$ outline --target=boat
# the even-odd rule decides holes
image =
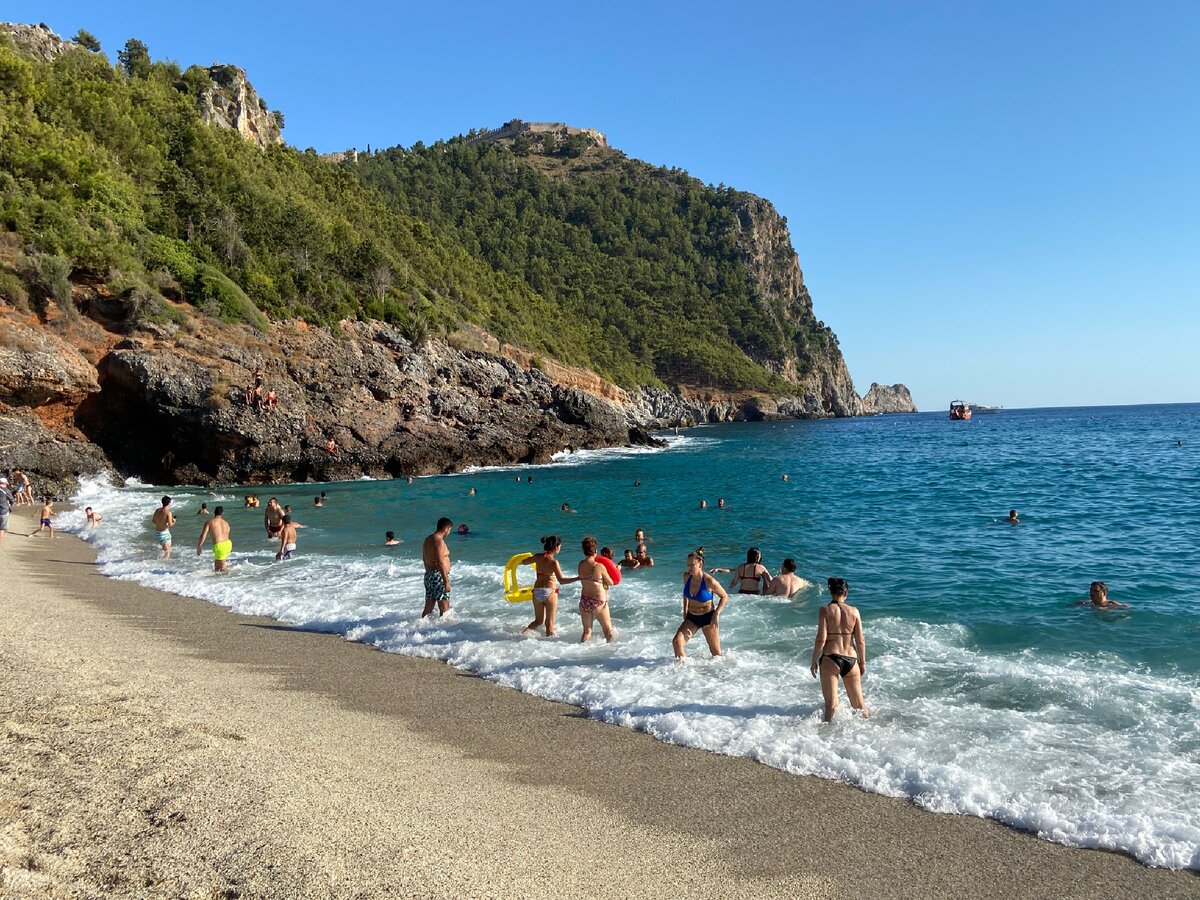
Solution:
[[[971,407],[967,404],[960,400],[951,401],[948,419],[958,421],[967,421],[971,419],[972,413]]]
[[[968,404],[972,412],[976,414],[996,414],[1004,411],[1004,406],[989,406],[978,404]]]

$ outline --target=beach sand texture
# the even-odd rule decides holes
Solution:
[[[857,897],[1137,897],[1200,897],[1200,877],[1148,868],[1117,854],[1064,848],[977,818],[929,814],[909,804],[815,778],[792,776],[753,762],[663,744],[638,733],[586,719],[576,709],[497,687],[437,662],[406,658],[100,576],[86,544],[68,535],[30,540],[32,519],[16,514],[0,552],[6,576],[0,584],[0,897]]]

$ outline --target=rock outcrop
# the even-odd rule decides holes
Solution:
[[[17,49],[27,55],[48,62],[68,51],[82,49],[81,45],[69,40],[64,40],[43,23],[34,25],[4,22],[0,24],[0,35],[7,35]]]
[[[588,138],[593,146],[608,147],[606,136],[596,129],[571,127],[564,123],[532,122],[525,122],[519,119],[511,119],[499,128],[486,131],[469,139],[470,143],[485,142],[510,141],[520,135],[529,137],[551,135],[558,140],[565,140],[576,135],[582,135]]]
[[[282,143],[281,125],[248,80],[245,70],[231,65],[214,64],[207,69],[213,83],[198,99],[201,116],[207,124],[234,129],[248,141],[264,149],[272,145]]]
[[[21,406],[38,407],[57,401],[77,405],[90,394],[99,390],[95,369],[74,347],[47,329],[9,320],[0,331],[0,402]]]
[[[61,499],[72,495],[81,477],[97,475],[112,468],[111,463],[100,448],[68,428],[48,427],[33,410],[0,403],[0,458],[5,469],[19,468],[29,473],[36,497],[49,496]]]
[[[917,412],[917,408],[907,387],[902,384],[896,384],[889,386],[873,383],[863,399],[863,410],[865,414],[870,415],[874,414],[913,413]]]
[[[436,340],[416,348],[391,327],[378,323],[345,322],[335,331],[298,325],[276,325],[265,340],[245,334],[207,332],[203,340],[178,332],[172,340],[131,339],[119,344],[99,362],[99,391],[80,406],[76,419],[83,431],[105,450],[121,470],[160,482],[209,483],[324,480],[449,472],[473,465],[547,461],[558,450],[652,442],[647,432],[631,424],[621,407],[579,390],[555,384],[545,374],[494,354],[457,350]],[[261,370],[265,389],[274,389],[279,402],[273,411],[254,410],[244,395],[256,372]]]

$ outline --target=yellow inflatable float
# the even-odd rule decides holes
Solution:
[[[533,596],[533,585],[524,587],[520,586],[518,578],[518,570],[521,565],[534,565],[534,554],[528,553],[519,553],[511,556],[505,567],[504,574],[504,587],[505,599],[511,603],[531,601]]]

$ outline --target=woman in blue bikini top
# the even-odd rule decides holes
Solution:
[[[685,645],[697,631],[702,631],[713,657],[722,655],[719,636],[718,619],[728,601],[728,594],[714,578],[703,571],[703,557],[694,553],[688,555],[688,565],[683,584],[683,609],[684,619],[673,639],[673,649],[677,658],[683,658]]]

